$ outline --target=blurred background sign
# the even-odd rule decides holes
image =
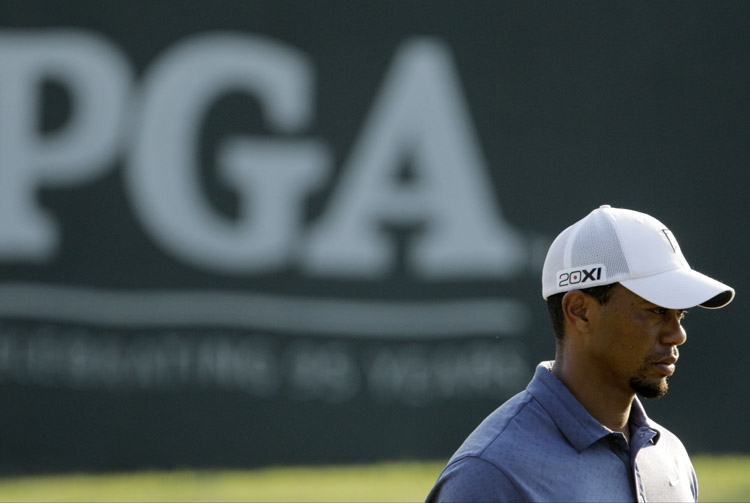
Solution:
[[[747,5],[739,3],[595,4],[416,2],[65,2],[0,3],[0,394],[5,405],[0,432],[0,468],[4,473],[168,467],[220,467],[446,457],[487,413],[524,387],[538,361],[554,357],[554,343],[540,291],[540,271],[546,248],[557,233],[602,203],[649,212],[671,227],[692,265],[738,288],[738,298],[727,311],[692,313],[686,325],[691,336],[668,398],[647,405],[652,416],[678,433],[691,450],[750,450],[741,413],[747,398],[739,363],[750,345],[738,327],[747,275],[741,268],[746,236],[748,62]]]

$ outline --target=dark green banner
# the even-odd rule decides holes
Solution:
[[[485,415],[525,386],[537,362],[554,357],[554,343],[541,293],[541,263],[554,235],[603,203],[650,213],[672,228],[692,266],[737,288],[737,300],[720,313],[694,309],[685,323],[689,335],[668,397],[646,405],[654,419],[669,425],[692,451],[750,451],[742,417],[745,400],[740,358],[750,347],[739,327],[747,278],[741,267],[745,249],[747,165],[749,7],[742,3],[683,3],[305,2],[0,2],[0,396],[6,405],[0,430],[0,468],[4,473],[166,467],[210,467],[447,457]]]

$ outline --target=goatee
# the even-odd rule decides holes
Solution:
[[[631,379],[629,383],[630,387],[638,394],[647,399],[654,399],[663,397],[668,392],[668,385],[666,377],[656,382],[652,381],[646,381],[643,377],[639,376]]]

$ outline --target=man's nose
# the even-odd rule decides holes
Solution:
[[[686,342],[687,336],[686,332],[681,323],[683,313],[680,311],[675,311],[669,318],[669,322],[665,324],[662,339],[662,343],[678,346],[683,344]]]

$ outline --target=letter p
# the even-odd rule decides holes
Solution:
[[[36,191],[40,186],[55,187],[76,184],[94,177],[107,169],[115,155],[122,128],[124,106],[132,78],[129,66],[119,51],[104,39],[95,35],[73,30],[18,31],[5,29],[0,36],[0,259],[41,261],[50,257],[55,251],[58,241],[58,231],[52,218],[36,202]],[[66,123],[57,130],[42,135],[38,122],[42,101],[41,84],[47,80],[62,84],[71,97],[71,111]]]

